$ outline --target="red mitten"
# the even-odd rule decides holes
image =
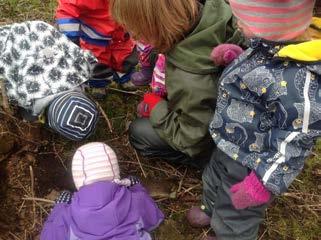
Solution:
[[[256,175],[254,171],[252,171],[243,181],[234,185],[230,188],[231,194],[231,199],[233,204],[236,209],[244,209],[250,207],[258,206],[266,203],[270,200],[271,196],[271,194],[265,187],[260,180]]]
[[[215,65],[220,66],[226,66],[229,64],[240,55],[243,51],[244,50],[240,47],[234,44],[220,44],[212,50],[211,57]]]
[[[137,107],[137,113],[139,117],[147,118],[149,117],[151,112],[153,109],[162,99],[161,97],[155,94],[151,93],[145,93],[144,96],[143,100]]]

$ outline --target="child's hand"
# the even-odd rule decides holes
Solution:
[[[124,186],[129,187],[136,185],[136,184],[140,183],[140,181],[138,177],[134,176],[129,176],[129,177],[121,179],[114,179],[113,182],[120,185]]]
[[[143,100],[143,101],[138,104],[137,109],[137,113],[138,117],[147,118],[149,118],[150,114],[153,109],[162,99],[161,97],[155,94],[151,93],[145,93]]]
[[[226,66],[229,64],[240,55],[243,51],[244,50],[240,47],[234,44],[220,44],[212,50],[211,57],[215,65],[220,66]]]
[[[254,171],[252,171],[243,181],[239,183],[234,185],[230,188],[231,194],[231,199],[233,204],[236,209],[244,209],[250,207],[258,206],[266,203],[270,200],[271,196],[271,194],[264,186],[261,182],[256,175]]]

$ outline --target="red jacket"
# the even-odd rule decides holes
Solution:
[[[106,64],[115,70],[120,71],[122,70],[123,62],[132,52],[135,45],[127,32],[113,20],[109,12],[109,0],[59,0],[59,5],[56,14],[56,19],[59,30],[73,40],[80,40],[80,46],[85,49],[91,50],[100,62]]]

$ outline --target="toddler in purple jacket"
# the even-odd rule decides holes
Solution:
[[[144,240],[148,240],[152,239],[149,232],[155,229],[165,217],[137,179],[131,177],[124,179],[120,179],[119,168],[117,158],[114,151],[110,147],[103,143],[96,142],[87,144],[77,149],[72,162],[72,173],[74,182],[76,187],[79,191],[75,193],[72,198],[65,193],[61,195],[47,220],[44,225],[41,235],[41,240]]]

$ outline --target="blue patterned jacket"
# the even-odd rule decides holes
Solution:
[[[217,146],[230,157],[256,172],[266,187],[275,194],[280,194],[286,191],[294,179],[301,171],[304,165],[304,161],[309,155],[317,137],[321,136],[321,61],[306,62],[285,58],[276,57],[279,50],[288,46],[281,46],[255,39],[251,41],[251,47],[230,65],[226,68],[221,77],[215,115],[210,125],[210,132]]]

